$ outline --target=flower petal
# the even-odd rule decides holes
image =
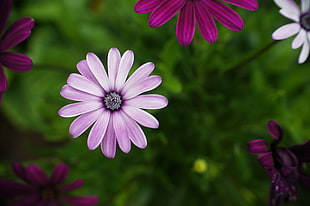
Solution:
[[[89,67],[94,76],[102,87],[106,92],[110,90],[111,86],[110,86],[107,74],[105,69],[100,59],[93,53],[88,53],[86,57],[86,60]]]
[[[124,112],[130,117],[136,121],[140,124],[146,127],[153,128],[157,128],[159,127],[159,123],[157,119],[153,116],[147,112],[146,112],[143,110],[127,105],[125,105],[122,107]]]
[[[81,60],[76,66],[79,72],[88,79],[94,83],[100,88],[101,88],[101,85],[100,85],[95,77],[92,73],[88,65],[86,60]]]
[[[1,3],[0,12],[1,16],[0,21],[0,34],[2,34],[2,32],[4,29],[7,23],[8,19],[9,18],[12,5],[12,0],[2,0]]]
[[[115,90],[115,84],[119,68],[120,60],[121,60],[121,56],[119,50],[116,48],[112,48],[109,50],[108,57],[108,76],[110,83],[112,87],[112,90]]]
[[[90,131],[87,142],[88,148],[91,150],[93,150],[97,148],[101,142],[106,132],[107,127],[110,119],[110,116],[111,112],[107,110],[104,110],[97,120],[94,125]]]
[[[117,74],[115,84],[115,88],[118,92],[122,88],[125,82],[129,72],[133,64],[134,60],[134,54],[131,50],[127,50],[123,55],[121,58],[119,65],[118,73]]]
[[[6,51],[11,48],[23,41],[29,37],[31,33],[31,30],[34,26],[34,21],[32,18],[26,17],[24,17],[14,22],[5,33],[1,39],[0,44],[0,51]]]
[[[113,158],[115,157],[116,149],[116,138],[113,126],[113,115],[111,115],[111,119],[108,125],[108,127],[106,133],[104,137],[101,145],[101,149],[104,155],[109,158]]]
[[[248,152],[252,154],[263,154],[267,152],[268,150],[268,146],[266,141],[262,139],[258,139],[256,140],[255,140],[248,142]]]
[[[309,55],[309,48],[310,50],[309,45],[310,44],[309,41],[305,41],[303,45],[302,50],[299,56],[298,63],[300,64],[304,63],[307,59]]]
[[[82,179],[78,179],[60,188],[60,190],[65,191],[69,191],[74,190],[79,188],[84,184],[84,180]]]
[[[157,87],[161,84],[162,80],[160,76],[154,75],[152,76],[150,76],[143,81],[138,83],[134,85],[130,88],[129,89],[127,85],[122,91],[124,100],[127,100],[136,96],[144,92],[150,91],[151,90]]]
[[[258,8],[258,4],[257,0],[221,0],[223,1],[236,6],[249,10],[256,10]]]
[[[159,0],[140,0],[135,4],[134,9],[135,12],[140,14],[147,13],[148,13],[152,11],[159,5],[161,1]]]
[[[163,0],[153,11],[150,16],[148,21],[150,26],[153,27],[157,27],[161,26],[171,19],[186,3],[186,1],[184,0]]]
[[[310,1],[308,0],[301,0],[301,6],[302,10],[301,8],[302,13],[304,13],[310,10]]]
[[[274,121],[269,121],[267,125],[268,131],[270,134],[271,135],[277,140],[278,140],[278,141],[282,139],[283,135],[283,131],[282,128],[279,123],[278,123]]]
[[[22,184],[8,180],[2,179],[0,179],[0,199],[1,197],[3,198],[14,197],[22,195],[26,195],[32,192],[35,192],[35,187],[33,187],[29,185]]]
[[[304,29],[300,29],[299,33],[298,34],[294,39],[292,43],[292,49],[296,49],[302,46],[302,45],[306,40],[307,42],[307,34],[305,30]]]
[[[21,179],[27,183],[31,183],[30,182],[27,178],[26,174],[26,170],[24,166],[17,162],[15,162],[12,164],[12,168],[14,172],[16,175],[17,176]]]
[[[94,101],[89,101],[87,102],[80,102],[67,105],[61,108],[58,112],[59,115],[63,117],[72,117],[89,112],[96,110],[100,108],[103,108],[103,106],[102,102]]]
[[[103,97],[105,94],[102,88],[98,87],[95,83],[83,76],[78,74],[73,73],[71,74],[70,74],[67,80],[68,85],[78,90],[91,94],[101,97]]]
[[[96,96],[93,95],[76,89],[68,85],[64,85],[61,90],[60,93],[64,98],[76,101],[100,101],[101,99],[100,97]]]
[[[267,153],[266,153],[258,157],[257,160],[265,169],[272,169],[274,167],[274,163],[273,159],[272,154],[273,153],[269,152]]]
[[[69,170],[69,166],[67,164],[63,163],[59,163],[54,169],[51,176],[51,183],[55,185],[62,184],[67,177]]]
[[[120,148],[124,153],[128,153],[131,149],[131,145],[129,136],[128,131],[130,128],[127,129],[127,124],[123,116],[124,115],[122,111],[121,110],[117,112],[114,112],[113,115],[113,119],[112,117],[113,122],[113,126],[115,134],[118,144]]]
[[[220,23],[229,29],[235,31],[239,31],[243,28],[244,24],[242,19],[239,15],[239,14],[229,7],[222,3],[217,1],[202,0],[203,3],[206,4],[211,15],[215,17]]]
[[[176,34],[178,41],[181,44],[179,45],[185,46],[189,45],[191,43],[194,36],[196,23],[195,12],[194,8],[194,4],[190,1],[181,9],[180,14],[178,17],[176,28]]]
[[[290,147],[289,148],[296,156],[299,162],[310,162],[310,140],[309,140],[303,144]]]
[[[195,7],[196,21],[197,19],[198,28],[200,31],[204,39],[210,43],[214,43],[217,39],[218,32],[217,29],[215,22],[210,13],[209,10],[205,4],[200,1],[194,1]]]
[[[49,183],[49,179],[45,172],[39,167],[37,165],[31,164],[26,169],[26,171],[27,179],[32,182],[32,183],[36,185],[43,186]]]
[[[7,87],[7,83],[5,74],[3,69],[0,63],[0,93],[2,93],[6,91]]]
[[[74,205],[83,206],[90,206],[95,205],[99,202],[99,198],[95,196],[89,196],[77,197],[65,195],[61,195],[63,196],[61,197],[69,203]]]
[[[2,64],[9,69],[16,72],[26,72],[30,70],[33,66],[32,60],[27,56],[19,53],[11,52],[0,53],[0,63]]]
[[[280,13],[286,17],[293,20],[297,22],[299,21],[300,11],[300,10],[295,1],[296,0],[274,0],[277,5],[281,8]]]
[[[130,99],[126,101],[126,105],[130,105],[138,108],[145,109],[160,109],[166,107],[168,103],[168,99],[165,97],[161,95],[153,94],[148,94],[144,95],[140,95],[134,98]]]
[[[103,112],[104,109],[102,108],[103,109],[98,109],[94,111],[83,114],[76,118],[71,124],[69,130],[70,135],[74,138],[78,137],[79,136],[89,128],[99,117]]]
[[[29,206],[31,205],[36,206],[41,203],[42,200],[41,199],[39,193],[35,193],[25,197],[22,199],[16,201],[12,204],[9,206]]]
[[[272,38],[276,40],[280,40],[288,38],[294,35],[299,32],[300,28],[300,25],[297,23],[292,23],[282,26],[272,33]]]

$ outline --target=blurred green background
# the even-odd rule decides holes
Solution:
[[[217,23],[219,31],[218,41],[212,45],[204,41],[197,29],[195,39],[189,47],[182,47],[178,44],[175,35],[176,16],[162,27],[153,29],[148,26],[147,21],[149,14],[137,14],[132,10],[137,0],[14,0],[10,19],[10,23],[25,15],[35,18],[36,25],[30,38],[13,49],[31,57],[35,65],[33,69],[26,73],[16,73],[5,70],[8,80],[8,90],[3,96],[3,102],[0,107],[0,159],[0,177],[17,181],[9,165],[16,160],[25,165],[35,163],[51,173],[53,167],[60,162],[66,162],[71,167],[68,182],[80,177],[85,180],[85,186],[73,193],[79,195],[96,195],[100,197],[99,205],[110,206],[176,206],[191,205],[258,206],[267,205],[270,181],[264,170],[256,161],[255,156],[247,153],[247,142],[259,138],[264,138],[268,141],[272,141],[272,137],[267,133],[266,125],[269,120],[275,120],[283,126],[286,135],[280,146],[289,146],[302,143],[309,139],[310,127],[310,74],[309,61],[299,66],[297,61],[300,50],[291,50],[291,38],[272,44],[271,34],[274,30],[290,21],[278,13],[279,9],[272,1],[260,1],[260,8],[254,12],[232,6],[241,16],[246,24],[241,32],[234,32]],[[94,151],[89,151],[86,144],[88,132],[76,139],[69,137],[68,128],[74,118],[61,118],[56,114],[59,109],[70,102],[59,95],[60,88],[64,85],[69,74],[77,71],[75,66],[77,62],[85,58],[87,52],[95,52],[106,66],[107,51],[112,47],[120,48],[121,53],[128,49],[135,51],[135,61],[133,69],[148,61],[154,62],[156,66],[154,73],[163,77],[163,84],[152,93],[158,93],[166,96],[170,100],[167,108],[151,112],[161,122],[158,130],[143,128],[148,140],[147,148],[142,150],[133,146],[130,153],[124,154],[118,148],[115,160],[103,156],[99,148]],[[310,190],[299,184],[297,201],[289,205],[309,205],[308,195]],[[241,63],[269,44],[273,45],[246,65]]]

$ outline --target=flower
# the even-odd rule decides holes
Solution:
[[[33,64],[31,59],[23,54],[12,52],[7,52],[7,51],[26,39],[30,36],[31,30],[34,26],[34,21],[32,18],[26,17],[21,18],[14,23],[9,27],[5,33],[3,32],[4,28],[7,23],[10,13],[12,4],[12,0],[1,0],[0,7],[0,67],[0,103],[2,99],[2,95],[6,90],[7,85],[6,80],[5,74],[3,69],[3,65],[4,66],[13,71],[18,72],[24,72],[28,71],[32,68]],[[2,33],[4,34],[1,36]]]
[[[39,166],[32,164],[27,167],[23,167],[20,163],[13,163],[12,166],[13,170],[18,177],[23,180],[26,184],[19,183],[4,179],[0,179],[0,198],[13,198],[14,202],[10,205],[15,206],[43,206],[47,205],[60,206],[66,202],[72,205],[81,206],[89,206],[97,204],[99,200],[97,196],[89,196],[79,197],[68,195],[67,192],[79,188],[83,185],[83,179],[78,179],[66,185],[61,185],[67,177],[69,170],[68,164],[62,163],[58,164],[54,169],[52,173],[50,179],[46,174]]]
[[[268,150],[268,146],[266,141],[262,139],[253,140],[248,143],[248,152],[252,154],[260,155],[257,159],[267,172],[271,180],[270,194],[269,203],[270,206],[278,206],[282,205],[283,197],[287,197],[283,200],[292,201],[296,200],[297,193],[296,186],[297,182],[300,181],[308,187],[310,187],[310,176],[302,172],[302,163],[306,162],[310,162],[310,141],[308,141],[302,145],[298,145],[286,148],[275,147],[281,140],[283,136],[283,132],[281,127],[278,123],[274,121],[270,121],[268,124],[268,131],[275,139],[270,146],[270,151]]]
[[[280,27],[272,33],[272,38],[276,40],[280,40],[285,39],[297,34],[295,38],[292,43],[292,49],[297,49],[303,46],[301,52],[299,56],[298,62],[299,64],[304,63],[307,59],[309,55],[310,43],[310,0],[301,0],[301,9],[299,8],[294,0],[275,0],[275,3],[281,8],[280,13],[284,16],[294,21],[294,23],[290,23]]]
[[[61,95],[68,99],[80,102],[67,105],[61,108],[58,113],[63,117],[72,117],[80,115],[72,123],[69,129],[71,136],[75,138],[79,136],[94,123],[89,133],[87,143],[89,149],[94,150],[101,144],[101,149],[104,155],[109,158],[114,158],[116,151],[116,141],[123,152],[128,153],[131,148],[131,140],[138,148],[145,148],[147,144],[145,135],[140,127],[137,123],[150,128],[158,128],[159,124],[156,118],[141,109],[159,109],[167,106],[168,100],[163,96],[155,94],[147,94],[141,95],[141,93],[149,91],[159,86],[162,80],[160,76],[155,75],[149,76],[154,69],[154,64],[150,62],[146,63],[141,66],[127,79],[128,74],[133,64],[134,58],[134,53],[128,49],[121,57],[118,49],[112,47],[108,54],[108,75],[103,65],[98,57],[92,53],[88,53],[85,60],[80,61],[77,65],[77,69],[82,75],[74,73],[70,75],[65,86],[61,90]]]
[[[198,24],[198,28],[206,41],[213,43],[217,40],[217,28],[213,17],[230,30],[238,31],[242,29],[244,25],[243,21],[239,15],[233,10],[221,2],[223,1],[248,10],[255,10],[258,8],[258,4],[256,0],[183,0],[139,0],[134,7],[135,12],[143,14],[151,12],[148,23],[152,27],[157,27],[161,26],[171,19],[179,10],[180,12],[177,22],[176,29],[176,34],[179,44],[183,46],[189,45],[192,41],[194,36],[196,24]]]

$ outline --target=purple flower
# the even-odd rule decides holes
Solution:
[[[302,163],[306,162],[310,162],[310,140],[303,144],[286,148],[275,147],[281,140],[283,136],[283,132],[281,127],[278,123],[274,121],[270,121],[268,124],[268,131],[275,139],[270,146],[270,150],[268,150],[268,145],[266,141],[262,139],[255,140],[248,143],[248,152],[252,154],[260,155],[257,159],[267,172],[271,180],[270,194],[269,203],[270,206],[278,206],[282,205],[283,199],[287,201],[292,201],[296,200],[297,193],[296,186],[298,180],[310,188],[310,176],[303,173],[302,170]]]
[[[204,39],[213,44],[217,39],[217,28],[213,17],[227,28],[236,31],[238,31],[242,29],[244,25],[242,18],[232,9],[223,3],[224,2],[249,10],[255,10],[258,8],[258,4],[256,0],[139,0],[134,7],[135,12],[143,14],[151,12],[149,19],[149,25],[152,27],[157,27],[161,26],[171,19],[176,13],[180,11],[177,22],[176,29],[176,34],[179,44],[183,46],[189,45],[192,41],[194,36],[196,24],[197,23],[199,29]]]
[[[307,59],[309,55],[310,45],[310,0],[301,0],[301,9],[299,8],[294,0],[274,0],[277,5],[281,8],[280,13],[284,16],[294,21],[294,23],[290,23],[280,27],[272,34],[272,38],[276,40],[280,40],[285,39],[297,34],[295,38],[292,43],[292,49],[297,49],[303,46],[301,52],[299,56],[298,63],[304,63]]]
[[[30,36],[31,30],[34,26],[34,19],[27,17],[22,18],[18,20],[9,27],[5,33],[3,33],[6,23],[7,25],[8,18],[10,14],[12,4],[12,0],[1,0],[0,5],[0,65],[0,103],[2,99],[2,95],[6,90],[7,85],[6,80],[5,74],[3,69],[3,65],[4,66],[13,71],[18,72],[25,72],[30,70],[33,66],[32,61],[30,58],[22,54],[13,52],[7,52],[7,51],[26,39]]]
[[[0,179],[0,198],[13,198],[14,202],[10,206],[43,206],[47,205],[54,206],[61,206],[65,203],[78,206],[87,206],[96,205],[99,201],[98,197],[94,196],[89,196],[79,197],[68,195],[68,191],[71,191],[81,187],[83,184],[83,179],[78,179],[66,185],[62,185],[67,177],[69,170],[68,164],[62,163],[58,164],[54,169],[52,173],[50,179],[46,174],[41,168],[34,164],[24,167],[18,163],[13,163],[12,167],[16,175],[26,183],[26,184],[19,183],[4,179]]]
[[[59,110],[59,115],[63,117],[72,117],[80,115],[72,123],[69,130],[71,136],[75,138],[79,136],[94,123],[89,133],[87,142],[89,149],[94,150],[101,144],[101,149],[104,155],[109,158],[114,158],[116,151],[116,141],[123,152],[128,153],[131,148],[131,140],[138,148],[144,148],[148,145],[143,131],[137,123],[150,128],[158,128],[159,124],[156,118],[141,109],[159,109],[167,106],[168,100],[163,96],[155,94],[148,94],[140,95],[144,92],[150,91],[160,85],[162,80],[160,76],[155,75],[149,76],[154,69],[154,64],[150,62],[146,63],[141,66],[127,79],[128,74],[133,64],[134,59],[134,55],[132,51],[128,50],[121,56],[118,49],[114,48],[109,50],[108,59],[108,75],[100,60],[94,53],[88,53],[85,60],[80,61],[77,65],[77,69],[81,74],[72,73],[69,77],[66,84],[60,92],[63,97],[80,102],[67,105]]]

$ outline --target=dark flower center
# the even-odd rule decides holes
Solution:
[[[107,109],[112,111],[120,109],[120,108],[122,104],[122,100],[121,95],[116,92],[111,92],[107,93],[103,99],[106,110]]]
[[[308,11],[308,12],[301,15],[300,17],[300,21],[301,27],[307,31],[310,31],[310,11]]]
[[[42,188],[41,189],[41,193],[40,191],[41,199],[47,201],[53,200],[56,200],[58,196],[57,190],[55,188],[51,187],[44,187]]]

